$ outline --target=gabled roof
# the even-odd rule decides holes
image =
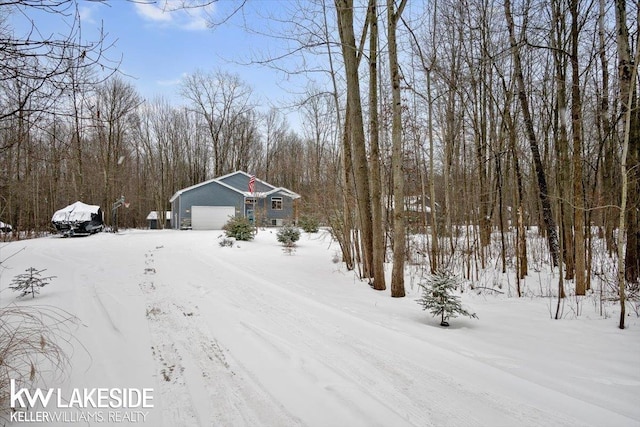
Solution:
[[[301,197],[300,195],[294,192],[283,187],[277,187],[279,188],[275,188],[269,192],[261,193],[261,197],[266,197],[272,194],[274,194],[280,192],[284,193],[289,197],[293,199],[297,199]]]
[[[212,179],[208,180],[198,184],[179,190],[169,199],[171,203],[183,193],[212,183],[216,183],[233,191],[245,197],[254,197],[263,198],[278,192],[283,192],[285,195],[294,199],[300,198],[301,196],[294,192],[283,187],[276,187],[262,180],[255,178],[256,181],[272,189],[270,191],[264,192],[251,193],[235,187],[224,182],[222,180],[235,175],[241,174],[249,178],[253,176],[243,171],[237,171]]]
[[[197,184],[191,186],[177,191],[170,199],[169,201],[172,202],[183,193],[215,182],[216,183],[234,191],[238,193],[242,193],[241,191],[223,182],[220,182],[218,177],[204,182]]]
[[[218,180],[223,181],[227,178],[236,175],[244,175],[249,179],[254,175],[251,175],[244,171],[237,171],[219,177],[214,180]],[[273,188],[277,188],[272,185],[256,177],[254,177],[256,182],[258,182],[273,189]]]
[[[156,211],[150,211],[150,212],[146,218],[146,220],[158,220],[159,213]],[[171,211],[165,211],[166,220],[170,220],[171,218]]]

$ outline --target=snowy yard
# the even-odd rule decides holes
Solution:
[[[293,255],[285,253],[276,240],[275,231],[261,230],[254,242],[242,242],[232,248],[218,246],[219,231],[126,230],[118,234],[101,233],[87,238],[48,237],[2,245],[0,260],[19,252],[5,262],[0,281],[0,303],[52,305],[78,316],[71,370],[65,383],[45,385],[64,389],[101,387],[153,389],[153,407],[145,410],[144,420],[106,419],[90,425],[205,426],[582,426],[640,426],[640,320],[632,312],[625,331],[617,329],[617,307],[607,307],[608,317],[600,317],[596,305],[585,298],[579,318],[567,307],[563,320],[552,320],[556,299],[508,297],[500,294],[464,292],[462,303],[480,319],[454,318],[445,329],[416,303],[420,289],[407,280],[407,298],[393,300],[387,291],[375,292],[334,260],[338,251],[326,234],[303,235]],[[32,266],[58,277],[35,298],[16,299],[16,293],[8,289],[12,277]]]

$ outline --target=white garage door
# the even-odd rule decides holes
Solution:
[[[192,210],[191,214],[192,218],[192,230],[220,230],[228,222],[229,218],[235,216],[235,206],[192,206]]]

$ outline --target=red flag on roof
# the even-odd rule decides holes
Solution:
[[[248,189],[250,193],[254,193],[255,189],[255,176],[252,175],[250,178],[248,186]]]

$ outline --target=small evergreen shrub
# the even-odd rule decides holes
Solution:
[[[229,238],[225,238],[219,241],[219,245],[222,247],[232,247],[234,244],[234,240],[233,240]]]
[[[423,310],[429,310],[433,316],[440,316],[441,320],[440,326],[449,326],[448,319],[457,317],[457,315],[462,315],[477,319],[476,313],[470,313],[466,310],[462,308],[459,297],[453,294],[457,284],[456,277],[447,272],[439,271],[426,279],[426,283],[419,283],[423,290],[422,297],[416,301],[423,307]]]
[[[298,220],[300,227],[304,232],[311,233],[315,233],[319,231],[319,221],[315,218],[307,216],[303,216]]]
[[[55,278],[55,276],[41,277],[40,274],[47,269],[38,270],[33,267],[30,267],[25,270],[27,272],[18,275],[13,278],[9,288],[22,293],[18,296],[21,297],[31,294],[33,299],[38,294],[40,289],[50,283],[51,279]]]
[[[233,217],[223,226],[223,230],[224,230],[227,237],[232,237],[239,241],[248,241],[253,239],[255,230],[253,225],[250,220],[244,217]]]
[[[279,229],[277,233],[277,240],[285,246],[287,247],[294,246],[296,241],[298,241],[300,237],[300,231],[298,228],[286,225]]]

